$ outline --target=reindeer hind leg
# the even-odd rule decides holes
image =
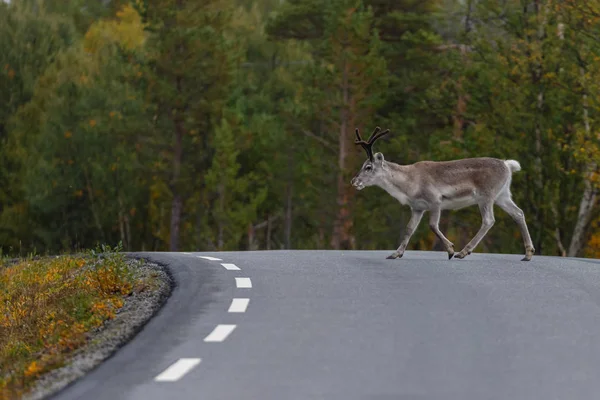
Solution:
[[[532,258],[535,251],[528,229],[523,211],[517,206],[511,198],[509,193],[504,195],[498,199],[496,204],[511,216],[514,221],[516,222],[520,229],[524,243],[525,251],[525,257],[520,261],[530,261]]]
[[[494,224],[495,220],[493,210],[494,201],[488,201],[479,205],[479,206],[482,217],[482,224],[479,230],[469,243],[465,246],[461,252],[455,255],[455,257],[461,259],[472,253],[474,249],[480,242]]]

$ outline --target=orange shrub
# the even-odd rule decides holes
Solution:
[[[112,253],[105,259],[67,256],[35,260],[26,260],[0,269],[0,398],[15,398],[23,394],[35,379],[49,370],[62,365],[69,353],[86,342],[88,332],[114,317],[119,308],[123,306],[123,296],[132,292],[133,278],[122,256]]]

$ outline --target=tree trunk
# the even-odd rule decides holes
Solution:
[[[224,234],[225,222],[223,219],[225,204],[225,187],[223,181],[219,185],[218,191],[219,197],[218,201],[219,203],[218,207],[219,213],[219,217],[217,222],[218,226],[218,230],[217,245],[219,251],[223,250],[224,244]]]
[[[104,233],[99,215],[95,205],[94,196],[93,190],[90,178],[88,172],[87,167],[83,168],[84,175],[86,182],[86,187],[88,194],[91,209],[95,224],[100,234],[102,241],[106,240],[105,239]]]
[[[128,251],[130,250],[130,243],[131,239],[130,230],[130,225],[128,213],[124,206],[123,201],[120,195],[118,196],[119,212],[118,210],[119,218],[119,225],[121,241],[125,250]]]
[[[292,220],[293,220],[292,213],[293,185],[291,182],[288,185],[287,194],[285,216],[285,220],[284,224],[285,228],[285,249],[291,249]]]
[[[293,172],[294,160],[293,156],[292,147],[290,146],[287,148],[290,150],[288,154],[288,180],[286,190],[286,203],[285,210],[284,229],[285,241],[284,239],[286,249],[291,249],[291,242],[292,226],[293,218],[292,214],[293,204],[293,188],[294,179]]]
[[[459,77],[456,84],[458,95],[456,106],[456,111],[452,118],[453,118],[454,134],[454,139],[461,140],[463,136],[463,132],[465,128],[464,116],[466,112],[467,106],[467,96],[464,92],[462,83],[464,77]]]
[[[468,97],[468,94],[464,91],[463,86],[464,76],[460,76],[456,82],[456,87],[458,95],[455,115],[453,115],[454,138],[458,140],[462,139],[465,128],[465,122],[464,117],[466,113]],[[464,29],[466,35],[472,30],[472,11],[473,1],[469,0],[467,2],[467,8],[465,18],[465,22]],[[464,63],[468,62],[468,58],[466,57],[467,51],[466,46],[461,46],[459,49]]]
[[[271,244],[272,224],[272,220],[271,216],[268,216],[267,219],[267,223],[266,242],[266,250],[271,250]]]
[[[592,211],[595,205],[597,196],[597,192],[590,181],[586,178],[585,183],[585,189],[579,208],[578,217],[571,240],[567,256],[572,257],[576,257],[579,253],[583,246],[584,242],[586,229],[591,217]]]
[[[131,237],[130,220],[128,215],[126,211],[125,213],[125,224],[126,240],[126,244],[125,248],[127,252],[131,250]]]
[[[474,0],[468,0],[467,3],[467,7],[465,19],[465,24],[464,29],[465,27],[465,33],[470,33],[472,29],[472,20],[473,4]]]
[[[125,235],[125,229],[123,212],[122,207],[121,199],[119,197],[119,208],[118,213],[119,227],[121,243],[123,244],[124,248],[126,247],[127,243]]]
[[[352,221],[350,217],[350,210],[349,201],[350,199],[349,186],[345,179],[348,136],[348,111],[350,96],[348,72],[349,65],[345,62],[342,78],[342,105],[340,113],[339,140],[338,167],[336,204],[338,208],[331,242],[333,249],[352,248],[353,242],[351,237]]]
[[[125,231],[123,214],[122,210],[119,210],[118,213],[119,227],[120,237],[120,241],[123,247],[124,249],[127,243],[125,237]]]
[[[545,230],[543,226],[543,221],[545,218],[545,213],[541,204],[544,204],[544,173],[541,156],[542,152],[542,123],[544,103],[544,89],[540,84],[543,74],[543,65],[537,61],[531,66],[532,84],[540,86],[536,101],[536,113],[535,117],[534,140],[534,177],[533,182],[535,189],[533,206],[534,212],[534,218],[533,223],[534,227],[533,240],[536,253],[540,254],[542,250],[542,237]],[[544,7],[542,19],[537,29],[537,40],[541,43],[545,36],[545,27],[547,23],[548,5]],[[540,0],[534,2],[536,16],[540,14]],[[528,8],[524,8],[525,15]]]
[[[580,203],[577,221],[572,236],[567,255],[570,257],[576,257],[582,249],[584,242],[586,229],[590,221],[592,212],[596,202],[597,194],[597,190],[591,180],[593,174],[596,173],[597,167],[595,162],[590,162],[587,166],[587,173],[585,179],[585,187],[583,196]],[[582,78],[582,85],[584,89],[583,99],[583,115],[586,138],[590,138],[591,130],[589,121],[588,106],[588,100],[586,91],[585,72],[582,67],[580,71]]]
[[[321,225],[318,230],[318,238],[317,249],[322,249],[326,246],[324,245],[325,241],[325,230]]]
[[[172,202],[171,211],[170,237],[170,251],[175,252],[179,251],[179,235],[181,219],[182,209],[182,197],[178,194],[174,194]]]
[[[175,123],[175,139],[173,155],[173,173],[171,183],[171,189],[173,196],[171,211],[170,236],[170,251],[174,252],[179,251],[179,244],[180,228],[183,204],[183,200],[181,195],[179,192],[180,188],[179,182],[181,171],[183,148],[182,144],[184,131],[183,125],[183,121],[177,120]]]
[[[250,250],[248,251],[255,250],[254,245],[254,240],[255,234],[253,224],[250,222],[248,225],[247,231],[248,241],[248,245],[247,249]]]
[[[218,229],[217,250],[222,251],[224,243],[223,238],[224,230],[223,223],[219,221],[218,228]]]

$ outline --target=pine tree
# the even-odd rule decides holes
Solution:
[[[21,246],[21,241],[26,241],[30,233],[25,224],[28,219],[27,208],[23,201],[18,174],[20,162],[19,154],[13,151],[10,134],[15,112],[32,98],[37,79],[54,60],[58,54],[75,40],[76,35],[73,25],[68,19],[47,13],[43,7],[35,9],[33,3],[26,1],[16,0],[8,4],[0,1],[0,182],[0,245],[5,249],[11,247],[15,249]]]
[[[313,88],[306,89],[305,102],[314,106],[309,110],[313,117],[309,123],[320,130],[309,134],[313,137],[317,137],[329,147],[335,148],[337,159],[328,161],[337,166],[327,178],[335,190],[334,195],[335,202],[330,216],[333,220],[331,246],[336,249],[355,247],[352,231],[353,220],[352,212],[354,192],[348,184],[351,174],[355,172],[360,160],[352,144],[356,127],[370,129],[368,123],[376,110],[386,83],[385,62],[380,53],[380,44],[377,32],[372,29],[373,23],[372,11],[363,6],[360,1],[333,1],[318,10],[319,14],[313,21],[316,11],[310,1],[293,2],[269,25],[269,32],[275,37],[288,39],[299,38],[312,42],[314,63],[305,76]]]
[[[194,190],[202,190],[204,185],[195,178],[209,167],[211,153],[208,139],[213,128],[213,121],[219,121],[222,108],[227,98],[232,76],[233,48],[226,34],[231,15],[230,3],[226,0],[192,1],[146,0],[142,8],[151,33],[148,44],[152,75],[148,94],[155,107],[155,152],[160,157],[157,161],[158,168],[155,172],[160,190],[155,192],[161,200],[171,202],[168,229],[164,225],[164,214],[153,217],[157,232],[161,232],[162,239],[169,243],[169,249],[176,252],[180,247],[180,231],[185,214],[184,205]]]
[[[235,140],[240,130],[235,128],[236,119],[233,115],[222,117],[221,124],[215,128],[212,144],[214,154],[211,167],[207,172],[205,179],[207,189],[206,195],[209,199],[206,203],[211,205],[210,217],[206,220],[211,234],[210,241],[217,250],[230,250],[237,249],[242,246],[241,239],[246,233],[247,226],[255,220],[257,209],[265,199],[267,193],[263,183],[261,184],[256,173],[252,171],[242,174],[239,158],[239,139]],[[227,120],[233,120],[233,124]]]

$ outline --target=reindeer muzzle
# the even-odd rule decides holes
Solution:
[[[353,185],[357,190],[361,190],[364,188],[364,184],[360,180],[355,177],[351,180],[352,187]]]

